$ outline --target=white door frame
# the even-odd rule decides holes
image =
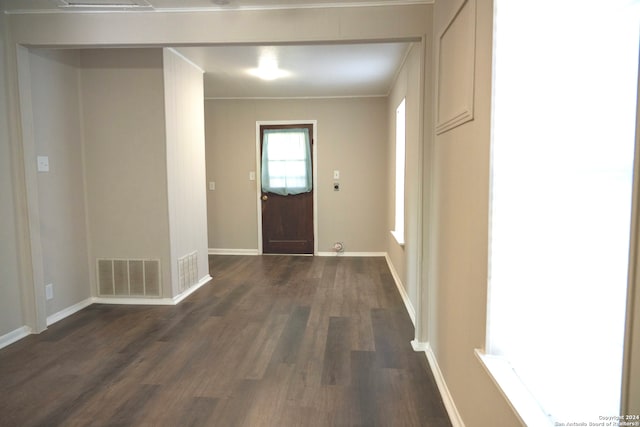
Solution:
[[[30,48],[20,45],[16,45],[16,65],[18,85],[19,116],[22,135],[22,166],[24,170],[24,187],[26,214],[23,225],[26,239],[30,249],[23,251],[24,261],[21,265],[21,273],[23,281],[21,286],[23,317],[24,324],[34,333],[39,333],[47,329],[47,316],[45,292],[44,261],[40,224],[40,210],[38,198],[38,179],[35,161],[37,152],[34,131],[34,115],[32,103],[32,89],[30,59]]]
[[[262,222],[261,180],[261,158],[260,127],[263,125],[288,125],[311,124],[313,128],[312,161],[313,179],[313,229],[314,242],[313,255],[317,255],[318,251],[318,225],[317,178],[317,120],[283,120],[281,121],[256,121],[256,179],[257,227],[258,234],[257,238],[258,244],[258,254],[263,255]]]

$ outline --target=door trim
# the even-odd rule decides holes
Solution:
[[[19,123],[22,138],[21,157],[18,162],[23,164],[18,169],[22,168],[24,175],[16,180],[24,192],[25,198],[20,204],[16,203],[16,208],[20,207],[26,210],[26,219],[18,214],[16,220],[17,232],[23,232],[24,242],[18,242],[18,248],[22,251],[18,256],[20,275],[23,282],[21,286],[21,298],[23,313],[23,324],[34,333],[40,333],[47,329],[47,320],[44,272],[44,257],[42,245],[40,222],[41,213],[38,198],[37,170],[34,161],[37,152],[33,126],[34,122],[34,112],[32,104],[32,89],[30,59],[30,48],[20,45],[16,45],[16,66],[18,85],[17,101],[19,105]],[[17,174],[13,173],[12,178],[16,178]],[[20,259],[24,255],[24,262]]]
[[[280,121],[256,121],[256,198],[257,230],[258,254],[262,256],[263,252],[262,225],[261,186],[261,160],[260,127],[263,125],[288,125],[311,124],[313,128],[312,160],[313,178],[313,228],[314,242],[313,255],[318,255],[318,208],[317,197],[318,199],[317,184],[318,179],[317,170],[317,120],[284,120]]]

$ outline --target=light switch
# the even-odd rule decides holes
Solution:
[[[49,172],[49,161],[48,156],[37,156],[37,168],[38,172]]]
[[[333,179],[340,179],[340,171],[338,170],[334,170],[333,173]]]
[[[251,181],[255,181],[256,179],[256,172],[252,171],[250,172],[249,173],[249,180]]]
[[[215,182],[209,182],[209,189],[210,191],[214,191],[215,189]]]

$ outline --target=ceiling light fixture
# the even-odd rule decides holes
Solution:
[[[291,76],[290,72],[279,68],[275,53],[273,49],[265,48],[262,52],[259,60],[259,64],[257,68],[249,69],[247,73],[267,81],[275,80],[276,79]]]

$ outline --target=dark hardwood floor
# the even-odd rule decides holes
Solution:
[[[214,279],[177,306],[129,306],[93,305],[55,324],[41,335],[32,335],[0,351],[0,426],[451,426],[424,355],[412,351],[413,327],[383,258],[255,256],[211,256],[209,265]]]

